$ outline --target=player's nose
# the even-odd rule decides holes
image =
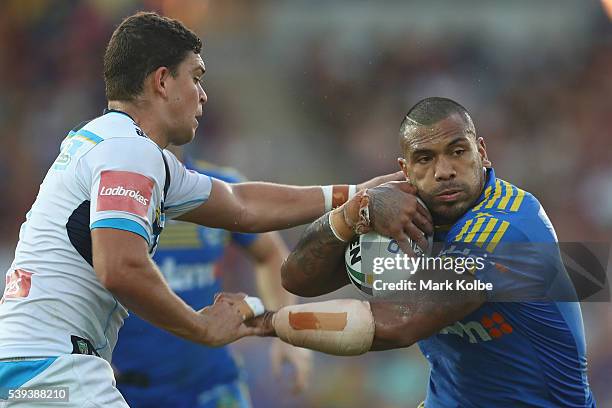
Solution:
[[[203,107],[208,101],[208,96],[202,87],[200,85],[200,102],[202,105]]]
[[[206,93],[203,89],[201,85],[198,86],[199,94],[199,101],[202,106],[206,104],[208,98]]]
[[[451,162],[443,157],[441,157],[436,160],[434,178],[435,176],[436,181],[441,181],[448,180],[452,179],[456,177],[456,171],[453,166]]]

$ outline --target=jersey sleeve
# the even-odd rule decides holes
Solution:
[[[530,242],[528,237],[521,229],[514,225],[511,219],[500,214],[491,214],[481,213],[480,215],[466,220],[454,226],[448,235],[441,256],[455,258],[455,272],[459,274],[470,273],[477,279],[485,283],[490,283],[493,289],[486,293],[490,301],[514,301],[541,300],[546,298],[547,287],[550,280],[549,268],[545,267],[546,262],[539,246]]]
[[[151,245],[154,234],[154,223],[160,214],[165,178],[165,170],[161,150],[150,140],[143,138],[111,138],[100,143],[83,157],[80,163],[85,185],[89,189],[90,201],[90,229],[109,228],[129,231],[141,236]]]
[[[164,152],[170,173],[170,184],[165,205],[167,219],[173,219],[197,207],[207,201],[212,188],[212,181],[210,177],[188,169],[171,153],[166,150]]]

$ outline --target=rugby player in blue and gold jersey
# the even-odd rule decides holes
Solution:
[[[384,235],[383,229],[394,228],[410,232],[424,215],[417,197],[424,202],[436,225],[434,239],[443,247],[438,255],[480,257],[486,260],[483,267],[462,275],[441,269],[427,271],[427,279],[481,281],[495,285],[493,290],[406,291],[399,302],[365,301],[346,299],[285,307],[260,319],[258,324],[268,329],[268,333],[296,345],[334,354],[347,355],[405,347],[417,343],[430,364],[430,379],[424,406],[428,408],[451,407],[473,408],[484,407],[594,407],[595,403],[588,384],[585,339],[580,307],[575,298],[557,298],[552,287],[566,275],[557,246],[557,237],[544,209],[534,196],[497,177],[488,158],[484,141],[478,137],[469,114],[460,104],[446,98],[428,98],[417,103],[408,113],[402,124],[400,133],[403,156],[399,161],[407,179],[411,181],[413,198],[407,204],[405,196],[383,202],[378,197],[398,195],[386,185],[367,190],[310,225],[283,267],[283,284],[289,291],[302,296],[315,296],[330,292],[349,283],[343,262],[346,245],[357,233],[372,229]],[[390,217],[367,214],[379,214],[381,206],[413,206],[412,214]],[[409,240],[397,242],[407,253]]]

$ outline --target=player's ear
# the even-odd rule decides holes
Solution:
[[[167,88],[167,81],[170,74],[170,70],[166,67],[160,67],[153,71],[149,76],[152,83],[152,87],[154,92],[160,95],[166,99],[168,91]]]
[[[486,149],[486,145],[483,138],[481,137],[477,138],[478,151],[481,157],[483,164],[484,167],[488,168],[492,167],[492,162],[488,159]]]
[[[407,163],[405,158],[400,157],[397,159],[400,168],[404,175],[407,181],[409,180]]]

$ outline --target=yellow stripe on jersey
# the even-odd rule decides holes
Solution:
[[[164,230],[160,237],[160,248],[170,249],[171,248],[183,248],[187,249],[200,248],[202,244],[199,234],[199,226],[195,224],[179,222],[181,223],[169,223]]]
[[[485,189],[485,196],[482,202],[473,208],[472,211],[475,211],[480,210],[483,205],[484,204],[486,203],[491,193],[493,187],[489,186]]]
[[[486,218],[484,217],[479,217],[481,218],[477,218],[477,220],[474,226],[466,236],[464,240],[462,241],[467,243],[471,242],[479,231]]]
[[[518,189],[518,193],[516,197],[513,202],[512,206],[510,207],[510,211],[514,212],[518,211],[524,198],[525,192],[524,190]]]
[[[502,182],[504,185],[506,190],[504,196],[499,203],[497,208],[501,210],[505,210],[506,206],[507,206],[510,199],[514,196],[515,192],[514,190],[515,190],[513,186],[507,182],[502,180]]]
[[[460,241],[464,235],[471,225],[473,221],[473,219],[470,219],[465,223],[463,227],[459,233],[455,238],[455,241]]]
[[[77,133],[70,138],[73,139],[78,139],[93,143],[93,144],[97,144],[100,142],[95,140],[85,135]]]
[[[486,248],[486,251],[491,252],[493,252],[498,244],[501,240],[506,231],[510,224],[506,221],[502,221],[501,225],[500,226],[489,243]]]
[[[485,206],[486,210],[492,208],[494,204],[501,196],[502,192],[502,188],[501,183],[499,179],[496,180],[495,188],[495,192],[491,198],[487,203]]]
[[[479,236],[476,241],[476,243],[478,247],[482,247],[495,227],[495,224],[496,226],[498,220],[495,218],[490,218],[485,228],[481,234]]]

